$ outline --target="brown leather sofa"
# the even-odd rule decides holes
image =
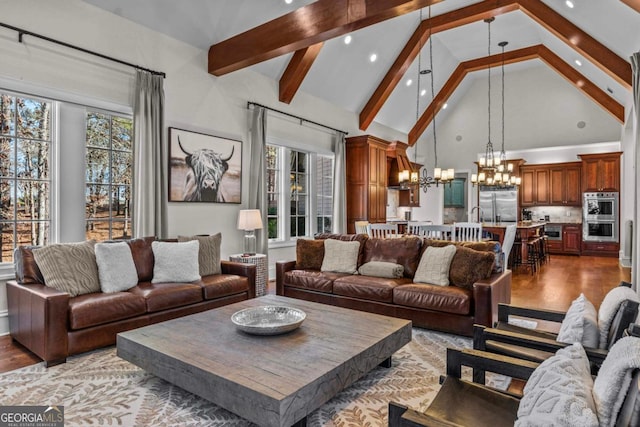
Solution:
[[[297,253],[298,261],[280,261],[276,263],[276,294],[412,320],[414,326],[422,327],[472,337],[474,324],[490,326],[497,320],[498,303],[510,303],[511,291],[511,270],[495,272],[490,267],[489,276],[471,283],[469,287],[449,286],[439,286],[413,282],[413,278],[425,246],[440,246],[453,243],[457,246],[469,246],[475,250],[494,251],[497,243],[432,241],[415,237],[395,239],[370,239],[365,235],[324,235],[316,235],[316,239],[334,238],[341,240],[355,240],[360,242],[360,251],[358,259],[358,267],[369,261],[384,261],[404,265],[404,278],[387,278],[329,272],[323,272],[318,269],[296,267],[306,262],[301,257],[309,258],[308,254]]]
[[[68,294],[46,286],[33,257],[33,247],[19,247],[15,253],[16,280],[7,281],[7,292],[10,333],[13,338],[45,361],[46,366],[65,362],[68,356],[115,344],[117,333],[155,323],[207,310],[255,297],[256,265],[221,261],[222,274],[205,276],[200,281],[189,283],[152,283],[154,260],[151,244],[153,238],[129,240],[139,280],[138,285],[124,292],[106,293],[99,292],[72,297]]]

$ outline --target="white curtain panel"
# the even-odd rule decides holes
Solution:
[[[333,149],[334,153],[334,169],[333,192],[332,231],[335,233],[347,233],[346,206],[346,145],[345,134],[341,132],[336,132]]]
[[[136,86],[134,104],[134,153],[132,198],[133,202],[132,211],[132,223],[134,237],[155,236],[159,238],[167,238],[167,232],[167,147],[163,140],[164,130],[164,100],[163,77],[139,70],[136,73]]]
[[[266,159],[267,112],[264,107],[254,106],[252,114],[250,137],[249,186],[247,209],[258,209],[262,216],[263,228],[260,230],[256,230],[256,253],[268,254],[268,234],[267,211]]]
[[[640,165],[640,52],[636,52],[631,57],[632,72],[633,102],[634,113],[633,116],[633,125],[635,141],[635,163],[636,167],[635,178],[634,207],[634,235],[632,250],[632,281],[634,290],[638,291],[637,283],[640,266],[640,258],[638,255],[638,244],[640,241],[640,173],[638,173],[638,165]]]

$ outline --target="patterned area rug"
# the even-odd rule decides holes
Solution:
[[[108,425],[135,426],[251,426],[251,423],[207,401],[168,383],[119,358],[112,347],[70,358],[67,363],[46,369],[42,363],[0,375],[0,405],[65,405],[65,426]],[[389,369],[377,368],[340,393],[308,417],[308,426],[387,426],[388,401],[393,400],[419,410],[425,410],[439,389],[438,379],[445,371],[446,347],[467,348],[472,344],[470,339],[452,335],[414,328],[412,341],[393,356],[393,366]],[[494,383],[505,380],[493,378]]]

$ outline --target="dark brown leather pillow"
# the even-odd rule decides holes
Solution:
[[[128,240],[127,241],[130,247],[138,275],[139,282],[151,281],[153,276],[154,260],[155,262],[151,244],[156,239],[153,237],[145,237],[143,238],[139,238]]]
[[[471,289],[474,283],[480,280],[488,278],[491,274],[495,258],[493,252],[481,251],[474,250],[463,246],[457,246],[456,253],[451,263],[449,274],[449,279],[452,284],[464,288]]]
[[[16,279],[19,283],[26,284],[44,284],[44,279],[40,270],[34,259],[33,253],[33,249],[36,249],[40,246],[18,246],[14,252],[14,263]]]
[[[388,262],[404,266],[404,277],[413,278],[421,258],[421,238],[415,237],[408,237],[388,239],[381,239],[373,238],[367,239],[364,245],[364,257],[361,265],[373,261]]]
[[[320,270],[321,268],[324,257],[324,240],[318,240],[298,239],[296,243],[296,269],[307,269]]]

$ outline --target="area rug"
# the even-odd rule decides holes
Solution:
[[[116,348],[112,347],[69,358],[67,363],[46,369],[42,363],[0,375],[0,405],[64,405],[66,426],[109,425],[135,426],[252,426],[249,422],[201,398],[147,373],[140,368],[116,356]],[[425,410],[439,389],[438,377],[446,372],[446,347],[469,348],[472,340],[463,337],[414,328],[412,341],[394,354],[392,368],[377,368],[340,393],[308,417],[308,426],[387,426],[388,401],[394,400],[419,410]],[[501,382],[502,378],[494,377],[493,381]]]

